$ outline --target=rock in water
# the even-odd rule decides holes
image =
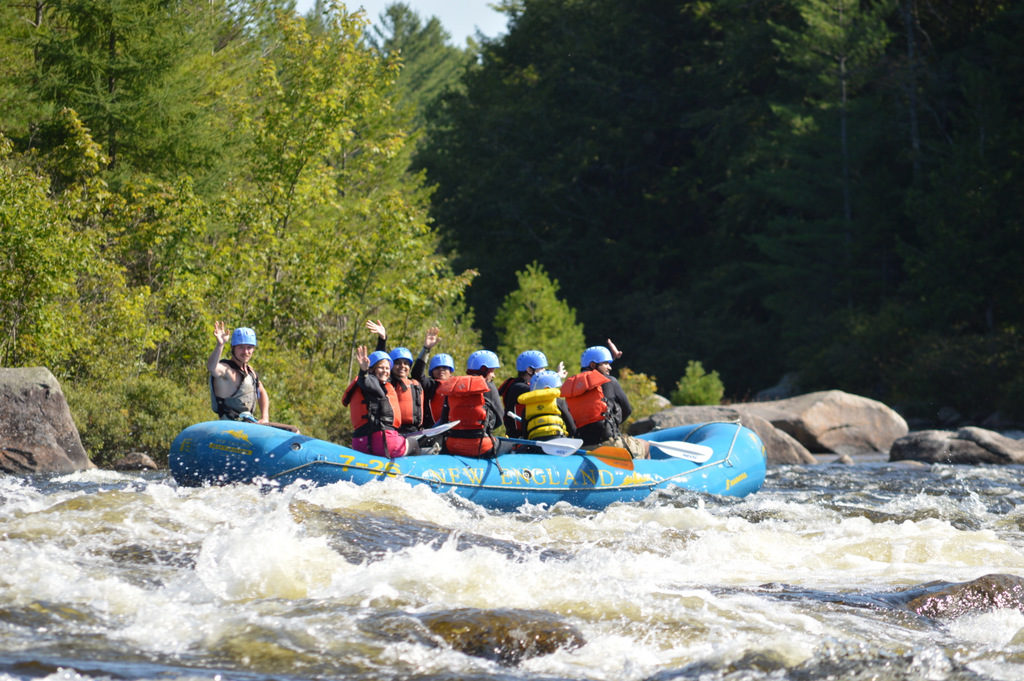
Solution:
[[[21,475],[41,473],[66,473],[95,468],[85,452],[62,390],[57,380],[46,367],[27,368],[0,368],[0,472]]]
[[[1016,609],[1024,612],[1024,578],[1005,574],[990,574],[969,582],[953,584],[941,589],[915,598],[907,603],[908,608],[920,615],[936,619],[952,619],[968,614],[978,614],[998,609]]]
[[[580,632],[550,613],[540,611],[459,609],[421,615],[419,617],[432,632],[443,639],[453,648],[466,654],[496,661],[508,665],[515,665],[523,660],[552,653],[561,648],[574,649],[584,645],[585,641]]]

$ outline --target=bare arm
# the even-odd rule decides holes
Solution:
[[[266,389],[261,380],[259,394],[259,402],[260,414],[259,423],[268,423],[270,419],[269,414],[270,407],[269,404],[269,397]]]
[[[220,363],[224,345],[228,342],[229,335],[223,321],[216,321],[214,327],[214,334],[216,341],[216,345],[209,358],[207,364],[208,373],[212,376],[216,377],[224,374],[227,368]]]

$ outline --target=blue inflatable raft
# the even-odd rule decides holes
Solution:
[[[426,484],[439,493],[454,493],[488,508],[512,510],[527,502],[534,504],[554,504],[560,501],[587,508],[602,508],[616,501],[641,501],[655,489],[673,486],[719,495],[743,496],[761,488],[765,475],[764,445],[755,433],[737,423],[715,422],[682,426],[648,433],[639,437],[652,441],[651,459],[636,459],[629,471],[583,450],[568,456],[514,453],[484,460],[445,454],[402,457],[392,460],[359,452],[344,446],[268,426],[244,422],[218,420],[186,427],[172,442],[169,458],[170,470],[177,483],[186,486],[277,481],[284,485],[302,479],[321,485],[344,481],[362,484],[390,477],[400,478],[411,484]],[[703,445],[707,456],[703,461],[670,457],[656,447],[659,440]]]

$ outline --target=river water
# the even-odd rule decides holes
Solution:
[[[203,679],[257,681],[298,679],[542,681],[564,679],[602,681],[876,679],[919,680],[1024,679],[1024,614],[1016,610],[981,612],[946,621],[931,620],[892,605],[891,595],[936,580],[961,583],[992,572],[1024,576],[1024,470],[1020,467],[917,466],[868,461],[855,464],[770,467],[764,490],[743,499],[718,498],[674,490],[641,503],[619,504],[598,512],[560,506],[501,513],[393,480],[364,486],[179,488],[165,472],[141,474],[94,471],[47,479],[0,478],[0,641],[0,675],[18,679]],[[423,619],[440,612],[505,613],[554,619],[579,633],[578,643],[516,662],[456,650],[423,628]]]

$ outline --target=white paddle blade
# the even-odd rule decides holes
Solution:
[[[460,423],[460,419],[436,425],[432,427],[424,429],[418,432],[413,434],[417,437],[432,437],[448,431]]]
[[[710,446],[693,443],[678,441],[650,441],[651,446],[671,457],[684,459],[699,463],[707,462],[715,451]]]
[[[573,454],[578,451],[583,444],[583,440],[576,438],[555,438],[550,440],[536,442],[536,445],[540,447],[542,451],[549,455],[562,456],[568,456]]]

